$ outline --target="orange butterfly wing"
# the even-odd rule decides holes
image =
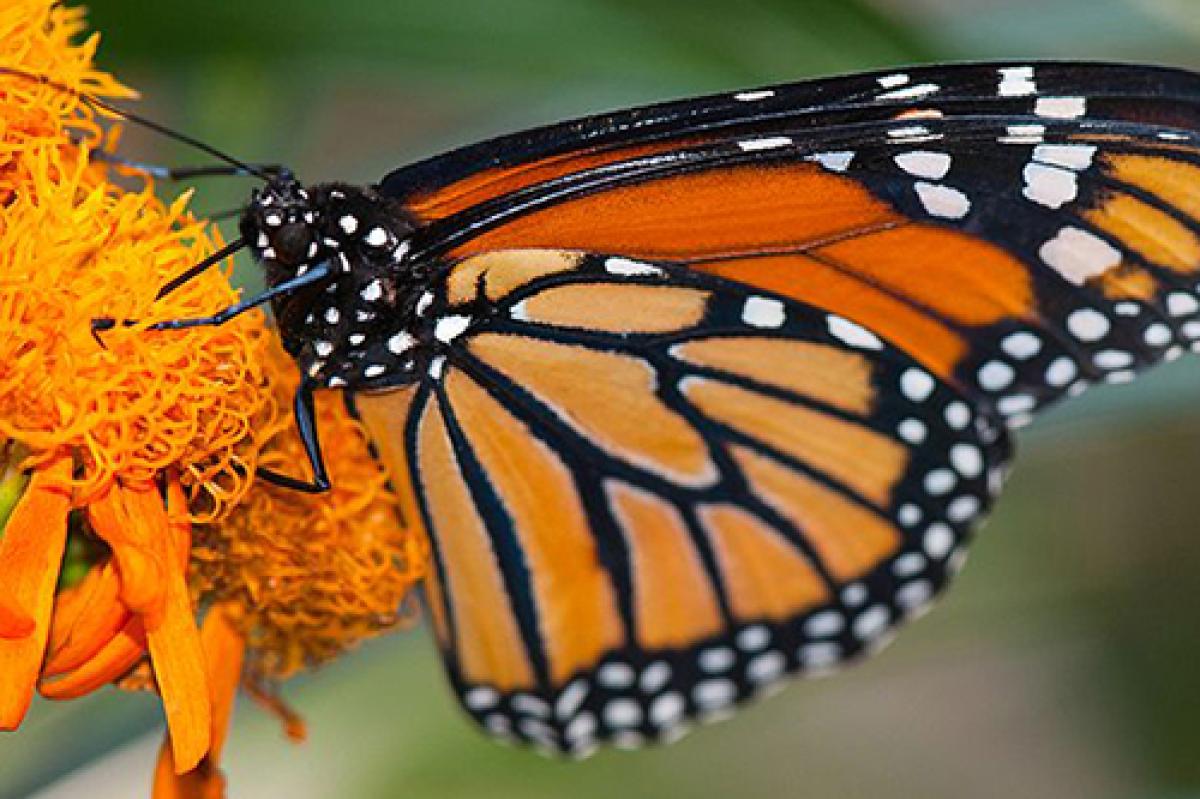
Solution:
[[[998,490],[1009,452],[1007,433],[1045,404],[1099,382],[1120,382],[1200,340],[1200,138],[1200,79],[1187,73],[1134,67],[1047,64],[939,67],[778,87],[608,115],[484,143],[392,174],[382,184],[421,227],[414,240],[414,260],[441,265],[441,279],[425,306],[445,346],[416,387],[356,398],[360,411],[424,522],[436,557],[428,598],[451,677],[468,710],[492,732],[579,754],[608,739],[624,744],[677,737],[692,718],[713,718],[793,672],[820,671],[879,646],[896,623],[923,609],[960,562],[971,529]]]
[[[397,474],[412,474],[435,553],[436,573],[430,590],[438,636],[463,702],[489,730],[579,754],[600,741],[674,737],[691,717],[716,715],[797,670],[821,671],[880,644],[893,624],[923,609],[961,558],[961,544],[998,483],[1008,444],[998,420],[972,410],[956,391],[863,327],[784,297],[757,293],[715,277],[627,258],[538,250],[489,253],[460,261],[434,297],[430,313],[486,307],[488,316],[471,317],[423,387],[355,398],[360,415],[377,434],[405,417],[404,446],[384,448]],[[411,403],[408,417],[397,415],[397,403]]]

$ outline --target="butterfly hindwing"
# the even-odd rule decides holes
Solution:
[[[435,553],[438,577],[431,596],[448,666],[466,707],[490,730],[576,753],[601,740],[673,737],[691,717],[716,715],[795,671],[821,671],[880,645],[897,622],[924,609],[952,571],[973,523],[989,504],[1007,457],[1007,439],[998,421],[897,349],[850,321],[793,300],[665,265],[577,253],[526,251],[479,256],[454,266],[428,312],[466,320],[413,402],[406,452]],[[382,396],[358,398],[367,423],[381,416],[369,404],[391,401]]]

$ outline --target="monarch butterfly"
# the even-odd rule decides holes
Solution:
[[[269,173],[245,210],[233,249],[248,248],[265,270],[268,290],[214,317],[165,322],[159,328],[211,324],[270,300],[284,344],[303,372],[294,410],[312,464],[313,480],[268,473],[267,479],[309,492],[329,487],[311,411],[314,389],[343,389],[389,465],[409,523],[423,525],[434,552],[426,599],[450,679],[468,713],[491,733],[579,756],[605,741],[623,745],[677,738],[696,720],[718,717],[792,674],[822,672],[882,647],[898,624],[922,612],[961,565],[972,531],[1000,491],[1012,452],[1009,432],[1047,405],[1097,383],[1120,383],[1200,342],[1200,75],[1164,68],[1099,64],[1009,63],[926,67],[818,80],[639,108],[501,137],[397,170],[375,186],[303,185],[285,169]]]

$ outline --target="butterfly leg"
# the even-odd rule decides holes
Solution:
[[[248,299],[228,307],[210,316],[181,319],[167,320],[153,324],[147,329],[154,330],[174,330],[205,326],[215,326],[223,324],[243,313],[268,302],[276,297],[292,292],[304,286],[319,282],[329,276],[331,269],[327,262],[322,262],[301,275],[274,286]],[[111,318],[99,318],[92,321],[93,334],[116,327],[117,321]],[[136,323],[126,319],[122,324],[128,326]]]
[[[156,299],[161,299],[201,274],[211,267],[242,249],[246,244],[245,240],[240,238],[228,244],[166,283],[156,294]]]
[[[294,402],[294,413],[300,437],[312,470],[313,478],[310,482],[263,468],[258,469],[256,473],[258,477],[274,485],[307,493],[321,493],[330,489],[331,485],[321,451],[314,410],[313,385],[308,378],[303,378],[296,392]]]

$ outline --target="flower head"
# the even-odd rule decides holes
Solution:
[[[149,652],[181,765],[193,766],[209,747],[211,714],[195,617],[186,580],[192,519],[217,517],[249,487],[257,445],[254,430],[273,421],[277,412],[260,363],[267,336],[261,317],[240,319],[230,325],[148,335],[145,327],[156,320],[210,313],[235,301],[236,295],[221,272],[207,274],[160,299],[158,288],[218,246],[209,228],[186,213],[186,197],[165,206],[148,186],[128,192],[111,182],[107,165],[90,157],[104,140],[95,108],[72,92],[125,97],[129,92],[90,66],[96,38],[76,47],[69,44],[81,29],[80,14],[45,0],[25,0],[6,9],[0,66],[45,77],[46,84],[15,74],[0,74],[4,113],[0,152],[0,429],[7,473],[31,476],[13,500],[0,544],[0,585],[11,586],[0,604],[0,728],[14,729],[23,717],[38,679],[47,696],[71,697],[120,677]],[[59,592],[61,567],[70,537],[92,543],[79,585]],[[97,336],[91,323],[101,316],[139,321]]]
[[[307,496],[252,481],[259,463],[288,471],[299,461],[300,443],[283,408],[295,386],[294,369],[257,312],[221,324],[177,330],[151,329],[157,321],[209,315],[238,299],[226,272],[214,268],[166,293],[161,289],[221,246],[217,230],[188,213],[186,195],[164,204],[147,178],[137,190],[124,189],[99,151],[114,147],[120,130],[93,98],[128,98],[133,93],[91,65],[97,38],[73,44],[83,29],[82,15],[51,0],[13,0],[0,19],[0,587],[0,730],[18,726],[36,689],[53,700],[81,696],[109,683],[160,693],[170,734],[155,780],[156,797],[221,796],[223,784],[217,765],[236,689],[244,683],[299,730],[297,719],[277,700],[277,684],[300,670],[328,661],[362,639],[392,628],[408,617],[405,597],[426,568],[425,540],[397,522],[396,502],[359,426],[334,397],[318,403],[335,490],[326,496]],[[96,319],[122,321],[98,333]]]

